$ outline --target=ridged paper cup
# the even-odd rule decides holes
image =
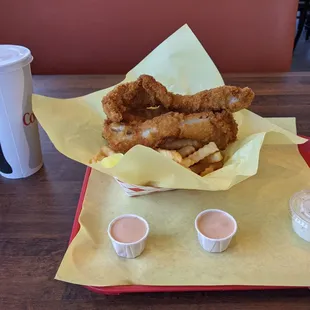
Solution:
[[[130,259],[135,258],[142,254],[145,248],[147,239],[149,232],[149,226],[146,220],[143,218],[137,215],[133,214],[126,214],[118,217],[117,217],[111,221],[108,227],[108,234],[111,241],[114,249],[117,255],[124,258],[128,258]],[[133,217],[138,219],[142,221],[146,226],[146,232],[144,236],[139,240],[134,242],[126,243],[120,242],[114,239],[111,233],[111,229],[114,223],[118,220],[123,218],[127,218],[129,217]]]
[[[234,235],[236,234],[237,230],[237,223],[235,219],[228,213],[224,211],[217,209],[207,209],[209,210],[205,210],[198,214],[195,220],[195,227],[197,232],[198,238],[198,240],[201,246],[204,250],[209,252],[212,253],[219,253],[225,251],[228,247]],[[218,212],[224,214],[232,221],[234,225],[234,229],[232,233],[226,237],[217,239],[210,238],[201,233],[198,226],[198,221],[200,217],[210,212]]]

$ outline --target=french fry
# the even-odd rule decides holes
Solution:
[[[213,154],[219,150],[215,143],[214,142],[210,142],[210,143],[206,145],[187,157],[182,160],[181,164],[185,167],[187,168],[197,163],[206,157],[212,154]]]
[[[188,145],[186,146],[185,146],[178,150],[178,151],[182,157],[183,158],[184,158],[195,152],[195,150],[196,150],[194,146]]]
[[[209,174],[214,171],[214,168],[212,166],[208,166],[210,167],[207,167],[204,171],[200,173],[200,177],[201,175],[202,177],[208,174]]]
[[[208,162],[207,158],[205,158],[203,159],[197,163],[189,167],[189,169],[193,171],[194,173],[199,174],[203,172],[208,166],[209,168],[210,163]]]
[[[203,145],[199,141],[191,139],[178,139],[176,140],[168,140],[161,145],[160,144],[160,148],[170,150],[175,150],[180,149],[186,146],[192,146],[196,149],[200,148]]]
[[[174,150],[157,149],[157,151],[166,157],[167,157],[173,160],[178,163],[181,163],[183,159],[181,155],[178,151]]]
[[[213,170],[218,170],[222,168],[224,166],[224,162],[222,161],[218,162],[217,162],[210,165],[211,166],[215,169]]]
[[[223,156],[214,142],[211,142],[195,151],[197,149],[194,147],[201,143],[195,140],[187,139],[182,139],[180,140],[170,141],[168,146],[183,146],[179,149],[164,149],[160,148],[156,150],[166,157],[169,158],[185,167],[186,168],[201,176],[204,176],[210,173],[223,167]],[[111,148],[107,146],[103,146],[100,150],[89,162],[90,164],[102,161],[103,159],[112,155],[116,154]],[[190,144],[183,145],[187,143]]]
[[[105,156],[106,157],[110,156],[116,153],[111,149],[111,148],[107,146],[103,146],[101,149],[101,151]]]
[[[91,163],[95,163],[100,161],[104,158],[109,156],[115,154],[115,153],[111,148],[107,146],[102,146],[100,150],[89,162],[91,165]]]
[[[215,154],[219,153],[220,152],[217,152],[203,159],[194,165],[189,167],[191,170],[197,174],[201,174],[205,169],[211,166],[213,166],[215,171],[216,170],[222,168],[223,164],[223,157]],[[215,160],[218,160],[216,163]],[[213,156],[214,155],[216,156]],[[213,161],[215,162],[212,162]]]
[[[223,166],[223,161],[219,161],[221,162],[217,162],[209,165],[205,170],[200,173],[200,177],[201,175],[202,177],[210,173],[222,168]]]
[[[215,153],[210,155],[207,157],[207,161],[210,163],[215,163],[219,162],[223,160],[223,157],[220,151],[219,151]]]

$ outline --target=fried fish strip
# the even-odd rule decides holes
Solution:
[[[164,143],[160,145],[160,148],[164,149],[173,150],[177,150],[185,147],[190,146],[194,147],[194,149],[198,149],[198,148],[202,147],[202,143],[196,140],[188,139],[167,139]]]
[[[235,142],[237,134],[237,125],[231,113],[225,111],[220,112],[209,112],[195,113],[188,115],[182,113],[172,112],[167,113],[143,122],[137,121],[126,123],[118,123],[105,120],[103,128],[103,136],[107,141],[112,149],[116,152],[124,153],[134,146],[138,144],[153,148],[157,148],[170,138],[181,139],[190,139],[199,141],[205,144],[211,142],[215,142],[219,149],[225,149],[230,142]]]
[[[102,99],[103,109],[109,119],[114,122],[138,120],[142,121],[153,117],[155,112],[156,115],[171,111],[183,113],[191,113],[211,111],[218,111],[225,110],[231,112],[235,112],[245,108],[249,107],[254,98],[254,92],[248,87],[242,88],[231,86],[223,86],[208,90],[202,91],[193,95],[181,95],[168,92],[165,86],[155,80],[152,76],[146,75],[141,75],[136,81],[118,85]],[[151,112],[148,110],[156,107],[159,109]]]

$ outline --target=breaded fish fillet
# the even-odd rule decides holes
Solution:
[[[192,113],[214,111],[220,111],[225,110],[231,112],[235,112],[250,106],[254,98],[254,92],[248,87],[242,88],[231,86],[223,86],[208,90],[202,91],[193,95],[179,95],[168,92],[165,86],[155,80],[152,76],[146,75],[141,75],[136,81],[118,85],[102,99],[103,109],[109,119],[114,122],[127,121],[131,121],[135,119],[145,120],[166,112],[171,111],[183,113]]]
[[[124,153],[134,146],[138,144],[153,148],[156,148],[171,138],[176,139],[192,139],[204,143],[215,142],[220,149],[225,149],[228,144],[236,140],[237,132],[237,125],[231,113],[224,111],[218,112],[207,112],[195,113],[187,115],[183,113],[171,112],[161,115],[145,121],[135,121],[127,123],[114,122],[110,120],[105,120],[103,128],[103,136],[108,142],[110,147],[116,152]]]

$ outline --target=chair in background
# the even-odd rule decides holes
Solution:
[[[299,1],[298,7],[299,17],[296,17],[300,19],[299,20],[297,30],[297,32],[294,43],[294,49],[295,49],[302,33],[305,27],[306,33],[306,40],[308,40],[310,35],[310,0],[305,0],[303,1]]]

